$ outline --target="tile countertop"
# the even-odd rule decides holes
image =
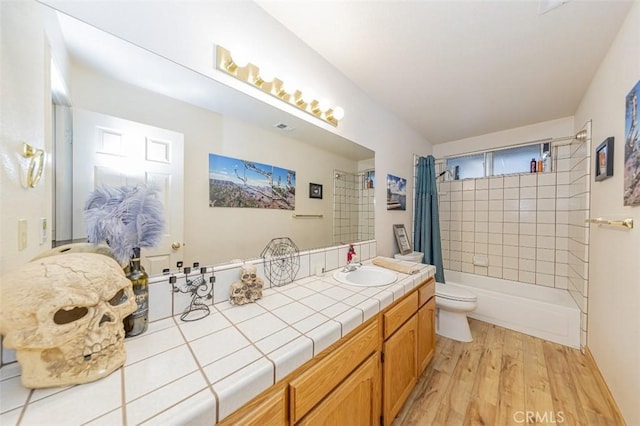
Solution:
[[[252,304],[234,306],[226,302],[213,305],[209,316],[198,321],[182,322],[178,316],[150,323],[148,331],[142,335],[125,341],[127,356],[126,364],[107,377],[91,383],[69,387],[29,390],[20,385],[20,364],[9,364],[0,369],[0,424],[42,425],[62,424],[66,425],[169,424],[210,425],[212,419],[222,420],[244,404],[386,307],[427,278],[435,274],[435,266],[424,265],[419,273],[411,275],[399,273],[396,283],[377,287],[357,287],[344,285],[335,280],[331,270],[322,277],[310,276],[284,286],[264,289],[263,298]]]

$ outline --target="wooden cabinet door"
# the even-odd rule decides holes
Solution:
[[[379,424],[380,412],[379,353],[377,352],[372,355],[358,368],[353,372],[316,407],[311,410],[297,425],[330,425],[371,426]]]
[[[435,345],[435,297],[432,297],[429,301],[420,308],[417,315],[418,319],[418,367],[417,376],[419,377],[432,359],[434,355]]]
[[[418,361],[417,356],[418,334],[418,318],[415,314],[384,343],[383,384],[383,409],[385,425],[389,425],[398,413],[417,382]]]

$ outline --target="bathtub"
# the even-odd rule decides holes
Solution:
[[[576,348],[580,348],[580,310],[567,290],[551,288],[455,271],[444,270],[446,283],[456,284],[468,290],[477,295],[478,305],[476,310],[467,315],[470,317],[550,341]]]

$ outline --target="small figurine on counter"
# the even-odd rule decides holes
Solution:
[[[250,303],[262,298],[263,280],[257,276],[257,267],[254,265],[242,265],[241,280],[232,284],[230,288],[230,297],[229,302],[234,305],[242,305],[248,303]]]

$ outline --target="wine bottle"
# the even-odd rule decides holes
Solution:
[[[123,320],[124,323],[125,337],[131,337],[139,335],[145,332],[148,327],[148,276],[140,263],[140,248],[137,247],[133,249],[134,253],[130,261],[129,265],[125,270],[127,278],[131,281],[137,305],[137,309]]]

